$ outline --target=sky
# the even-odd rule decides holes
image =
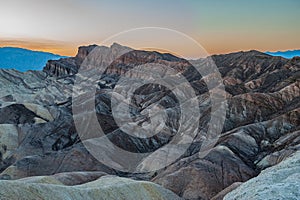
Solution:
[[[294,0],[176,0],[153,0],[149,1],[135,0],[16,0],[0,0],[0,46],[14,46],[50,52],[62,55],[72,56],[76,54],[78,46],[92,44],[101,44],[107,39],[119,33],[123,33],[129,30],[145,27],[158,27],[170,30],[170,34],[177,32],[182,33],[198,42],[209,54],[219,54],[237,51],[255,49],[261,51],[272,51],[300,49],[300,28],[299,24],[300,14],[300,0]],[[162,48],[181,55],[192,58],[199,56],[197,51],[182,40],[167,36],[164,32],[156,40],[150,48]],[[132,31],[124,43],[134,48],[140,46],[135,38],[140,32]],[[150,31],[137,41],[145,41],[144,45],[151,44],[151,29]],[[123,43],[116,38],[116,42]]]

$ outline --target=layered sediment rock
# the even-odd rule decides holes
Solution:
[[[188,61],[169,54],[134,50],[114,43],[111,47],[99,47],[94,45],[80,48],[77,56],[49,62],[42,72],[30,71],[23,73],[12,70],[0,70],[0,146],[0,179],[18,179],[33,176],[46,176],[64,172],[93,171],[155,182],[185,199],[204,199],[221,198],[239,182],[244,182],[258,175],[261,170],[279,163],[300,148],[299,116],[300,94],[299,70],[300,62],[277,57],[273,57],[257,51],[241,52],[192,61]],[[167,166],[155,172],[139,174],[122,172],[105,165],[94,157],[83,144],[95,144],[94,138],[99,137],[97,132],[90,126],[91,121],[83,116],[94,111],[106,137],[115,145],[129,152],[140,153],[154,152],[168,143],[183,126],[187,130],[194,128],[193,124],[180,124],[180,116],[191,121],[197,110],[200,114],[199,129],[187,151]],[[200,150],[210,119],[221,103],[212,107],[211,94],[220,92],[218,85],[209,92],[206,81],[213,81],[218,77],[217,73],[207,74],[200,74],[194,67],[202,67],[204,72],[209,71],[211,59],[215,61],[224,81],[227,104],[226,117],[222,132],[213,148],[204,157]],[[179,82],[183,97],[191,87],[197,97],[184,103],[192,105],[194,99],[198,100],[198,109],[192,109],[187,113],[182,112],[180,102],[171,89],[159,84],[147,84],[134,91],[130,91],[130,85],[121,84],[124,76],[136,79],[131,86],[142,80],[166,76],[168,68],[172,69],[175,77],[183,76],[188,83]],[[116,117],[121,120],[127,117],[121,110],[123,103],[130,107],[130,116],[136,126],[146,126],[149,121],[149,111],[154,111],[153,105],[157,105],[165,110],[165,128],[157,135],[146,138],[138,138],[124,132],[116,121]],[[85,137],[80,137],[74,122],[75,117],[85,119],[84,123],[87,128]],[[139,164],[132,167],[133,171],[149,167],[154,162],[146,159]],[[111,162],[120,167],[128,162],[125,158],[111,157]],[[122,103],[116,106],[119,112],[114,116],[111,96]],[[97,87],[85,87],[86,80],[94,81]],[[74,102],[81,108],[82,112],[74,113]],[[155,75],[150,73],[156,70],[155,66],[163,66]],[[62,181],[51,177],[49,182],[57,183]],[[144,71],[134,70],[138,66],[144,66]],[[92,97],[84,94],[91,91],[95,93]],[[164,162],[166,157],[162,157],[155,162]],[[134,94],[128,102],[129,93]],[[126,91],[121,96],[117,91]],[[8,184],[20,184],[12,181]],[[27,184],[19,190],[26,189]],[[63,186],[63,190],[70,191]],[[155,128],[159,128],[159,122]]]

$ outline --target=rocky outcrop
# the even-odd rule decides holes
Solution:
[[[25,104],[12,104],[2,107],[1,106],[0,113],[1,117],[0,118],[0,123],[3,124],[16,124],[35,123],[43,123],[51,121],[53,121],[53,117],[49,111],[44,107],[39,105],[27,103],[23,103]]]
[[[116,43],[115,43],[111,45],[111,48],[103,47],[105,46],[100,47],[96,45],[84,46],[78,48],[78,52],[76,56],[74,57],[67,58],[63,58],[58,60],[50,60],[43,69],[43,71],[47,73],[50,77],[51,76],[59,78],[63,78],[77,74],[80,67],[83,62],[88,56],[90,54],[95,54],[92,56],[90,55],[88,59],[96,59],[101,60],[96,56],[103,56],[103,58],[106,53],[109,56],[113,56],[114,54],[118,54],[118,52],[123,51],[130,51],[131,49],[127,47],[122,46]],[[100,51],[101,53],[103,55],[100,55]],[[95,50],[94,52],[92,51]]]
[[[0,127],[0,161],[5,160],[5,159],[10,157],[17,148],[19,143],[18,142],[18,129],[16,125],[10,124],[1,124]]]
[[[45,72],[50,75],[58,77],[64,77],[69,75],[73,75],[77,73],[78,71],[76,63],[77,60],[73,58],[62,58],[64,59],[56,60],[52,60],[48,61],[48,62],[43,70]]]
[[[133,199],[148,200],[175,200],[180,199],[177,195],[169,191],[154,183],[142,181],[136,181],[129,179],[110,176],[104,176],[96,180],[86,183],[70,186],[65,185],[57,176],[50,176],[48,177],[32,177],[16,181],[0,181],[0,189],[1,199],[7,199],[16,200],[21,198],[24,199],[43,199],[47,200],[54,199],[72,199],[77,200],[85,199],[89,200],[98,199],[120,199],[129,200]]]
[[[256,177],[246,182],[241,185],[236,189],[229,193],[225,196],[224,200],[235,200],[252,199],[261,200],[282,199],[299,199],[300,197],[300,150],[291,156],[286,159],[275,166],[269,168],[264,170]]]

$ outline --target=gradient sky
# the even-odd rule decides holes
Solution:
[[[294,0],[212,0],[153,0],[149,1],[135,0],[51,0],[0,0],[0,46],[16,46],[39,50],[48,51],[64,55],[75,55],[79,45],[99,44],[105,39],[113,35],[126,30],[141,27],[160,27],[172,29],[185,33],[197,41],[211,54],[217,54],[243,50],[256,49],[262,51],[272,51],[294,49],[300,49],[300,28],[299,24],[300,16],[300,0]],[[185,51],[185,56],[192,57],[199,56],[193,49],[185,45],[177,46],[178,50]],[[133,38],[127,45],[136,46]],[[163,36],[159,42],[165,44]],[[150,39],[145,36],[145,40]]]

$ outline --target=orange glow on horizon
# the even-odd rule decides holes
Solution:
[[[24,40],[1,40],[0,38],[0,47],[15,47],[27,49],[35,51],[40,51],[47,52],[64,56],[75,56],[78,48],[77,45],[67,44],[60,42],[46,41],[40,40],[42,41]]]
[[[256,41],[255,38],[248,37],[246,41],[244,37],[239,37],[231,38],[234,36],[228,37],[217,37],[212,38],[206,37],[206,40],[198,39],[198,42],[203,45],[203,46],[209,55],[220,54],[225,54],[233,52],[253,50],[257,50],[262,52],[269,51],[281,51],[288,50],[299,49],[300,44],[295,41],[287,42],[287,40],[279,41],[276,43],[270,43],[266,46],[265,44],[260,41]],[[41,51],[48,52],[64,56],[76,56],[79,46],[89,45],[89,43],[79,44],[80,43],[74,44],[54,41],[40,40],[0,40],[0,47],[16,47],[28,49],[36,51]],[[161,53],[169,53],[179,57],[181,57],[179,52],[185,51],[189,58],[197,58],[201,57],[196,54],[196,52],[192,52],[188,47],[184,47],[187,49],[181,49],[178,52],[155,48],[142,48],[142,50],[153,51],[157,51]],[[128,44],[120,44],[135,48]]]

